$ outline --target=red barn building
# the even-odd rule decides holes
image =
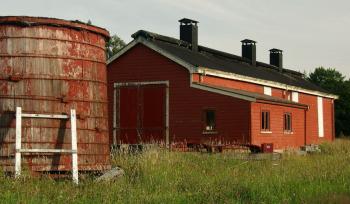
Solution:
[[[180,24],[180,40],[141,30],[131,36],[135,39],[108,61],[109,119],[111,140],[114,144],[135,144],[161,141],[168,144],[173,142],[204,143],[210,142],[229,143],[237,143],[259,145],[263,143],[273,143],[276,149],[293,148],[308,144],[334,140],[334,100],[338,97],[303,79],[303,74],[282,67],[282,51],[277,49],[270,49],[270,64],[256,61],[256,42],[251,40],[242,40],[242,57],[198,45],[198,22],[188,19],[181,19]]]

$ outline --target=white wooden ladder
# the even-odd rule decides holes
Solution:
[[[34,114],[22,113],[21,107],[16,107],[16,143],[15,166],[15,177],[18,178],[21,174],[21,153],[59,153],[63,154],[65,153],[72,154],[72,175],[74,183],[78,184],[78,165],[77,142],[76,118],[76,111],[72,108],[69,115],[61,115],[39,114]],[[22,131],[22,118],[30,118],[53,119],[59,119],[66,120],[70,119],[71,123],[71,149],[21,149]]]

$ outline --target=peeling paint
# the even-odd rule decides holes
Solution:
[[[15,118],[14,113],[16,106],[21,106],[24,112],[32,113],[55,114],[69,113],[70,109],[74,108],[81,117],[77,122],[78,136],[78,164],[80,170],[98,170],[110,168],[108,128],[106,65],[105,58],[105,39],[109,36],[108,32],[100,28],[56,19],[25,17],[0,17],[0,165],[6,171],[14,171]],[[70,149],[70,123],[66,121],[35,119],[23,119],[22,142],[24,147],[35,148],[65,148]],[[24,155],[24,163],[33,171],[41,171],[58,170],[69,171],[71,167],[71,155],[59,155],[47,154],[45,155]],[[22,20],[28,20],[33,23],[32,26],[20,26],[16,25]],[[15,75],[17,80],[9,80],[14,77]],[[52,22],[59,26],[51,26]]]

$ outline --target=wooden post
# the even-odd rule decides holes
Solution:
[[[21,107],[17,107],[16,110],[16,142],[15,146],[16,150],[15,157],[15,178],[18,178],[21,174],[21,137],[22,118],[22,114]]]
[[[76,111],[73,109],[71,109],[71,118],[70,116],[71,122],[71,130],[72,154],[72,170],[73,182],[77,184],[78,184],[79,180],[78,179],[78,163],[77,146],[77,135],[76,118]]]
[[[169,87],[169,83],[167,83],[166,86],[166,110],[165,127],[166,125],[165,129],[166,133],[165,131],[166,141],[166,146],[169,150],[171,146],[170,144],[169,131],[169,92],[170,88]]]

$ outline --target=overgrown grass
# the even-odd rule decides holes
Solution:
[[[273,161],[268,160],[260,161],[237,160],[230,154],[181,153],[177,152],[169,152],[158,149],[152,149],[142,154],[132,155],[121,154],[114,157],[113,162],[125,170],[126,175],[114,182],[108,183],[94,183],[92,179],[85,179],[78,187],[69,181],[55,181],[48,178],[31,178],[27,176],[17,180],[0,175],[0,201],[6,203],[343,203],[350,203],[350,141],[342,139],[330,144],[321,145],[322,153],[303,156],[292,154],[285,154],[281,160]]]

